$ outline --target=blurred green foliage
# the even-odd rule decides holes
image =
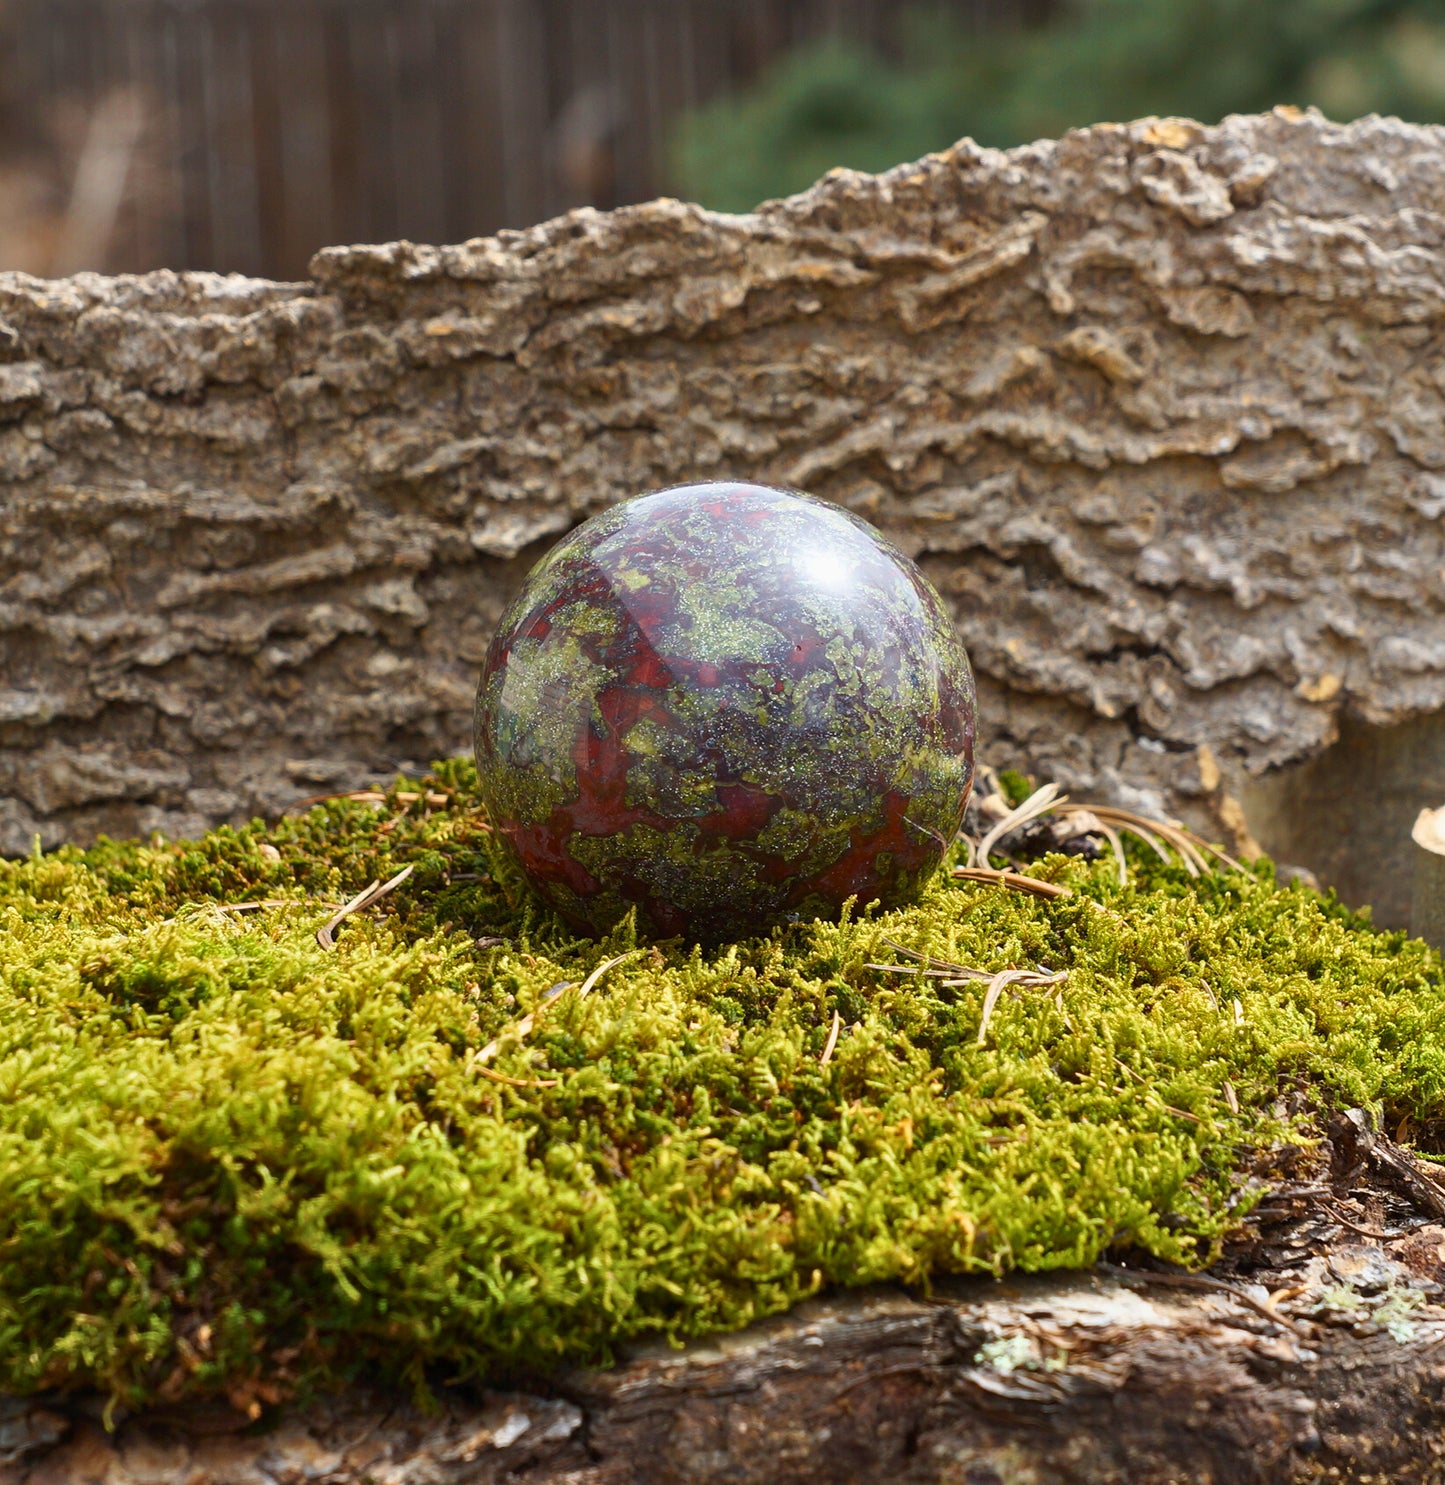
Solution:
[[[971,35],[919,14],[906,29],[903,60],[896,66],[865,50],[834,44],[797,51],[766,75],[752,92],[722,100],[686,119],[675,144],[674,169],[682,193],[718,210],[748,211],[760,200],[801,190],[836,165],[877,171],[969,137],[984,145],[1008,147],[1091,123],[1153,115],[1184,115],[1212,123],[1230,112],[1265,110],[1277,104],[1314,105],[1338,120],[1376,111],[1420,122],[1445,122],[1445,0],[1072,0],[1052,23],[1023,33]]]

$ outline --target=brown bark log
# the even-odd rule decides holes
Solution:
[[[0,280],[0,846],[12,852],[98,832],[181,834],[467,747],[471,688],[491,625],[539,545],[613,499],[679,479],[740,476],[804,486],[863,512],[919,557],[951,599],[981,677],[986,751],[1080,790],[1176,815],[1237,841],[1244,823],[1231,798],[1245,773],[1305,757],[1331,741],[1345,712],[1378,726],[1444,707],[1445,366],[1438,338],[1445,302],[1445,135],[1377,119],[1342,127],[1287,109],[1207,129],[1181,120],[1104,126],[1004,154],[964,145],[877,178],[836,171],[807,195],[731,219],[668,200],[451,247],[350,247],[322,252],[306,285],[162,273],[139,279]]]

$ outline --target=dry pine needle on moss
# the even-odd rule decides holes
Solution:
[[[810,924],[705,955],[680,943],[640,944],[626,925],[601,944],[578,938],[532,904],[482,817],[469,765],[448,762],[425,781],[320,804],[303,816],[176,844],[107,844],[0,864],[0,1393],[83,1383],[131,1403],[221,1393],[246,1407],[353,1376],[498,1378],[609,1355],[623,1340],[736,1328],[831,1285],[1084,1265],[1129,1245],[1186,1265],[1205,1263],[1251,1199],[1239,1174],[1259,1150],[1311,1134],[1311,1108],[1364,1104],[1428,1132],[1445,1116],[1445,986],[1440,958],[1420,943],[1373,931],[1330,899],[1275,884],[1271,870],[1194,876],[1141,854],[1128,887],[1113,865],[1050,856],[1034,874],[1072,892],[1047,899],[943,874],[915,908]],[[337,916],[370,883],[394,882],[392,891]]]

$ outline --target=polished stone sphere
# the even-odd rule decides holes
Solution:
[[[491,643],[477,695],[476,754],[483,799],[534,888],[573,924],[603,933],[635,905],[644,931],[712,943],[751,936],[781,922],[836,914],[849,897],[890,907],[908,900],[937,868],[959,825],[972,781],[976,696],[967,658],[941,599],[915,566],[861,518],[807,496],[746,483],[686,485],[635,498],[593,517],[558,543],[533,569]]]

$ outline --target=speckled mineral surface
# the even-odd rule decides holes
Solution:
[[[967,659],[942,602],[914,565],[862,520],[823,501],[757,485],[719,483],[678,487],[628,501],[581,525],[538,564],[503,620],[485,663],[477,701],[476,750],[484,796],[534,887],[573,922],[603,932],[635,905],[645,930],[709,940],[743,937],[782,921],[837,913],[848,898],[891,905],[906,900],[936,868],[959,823],[972,779],[975,695]]]

